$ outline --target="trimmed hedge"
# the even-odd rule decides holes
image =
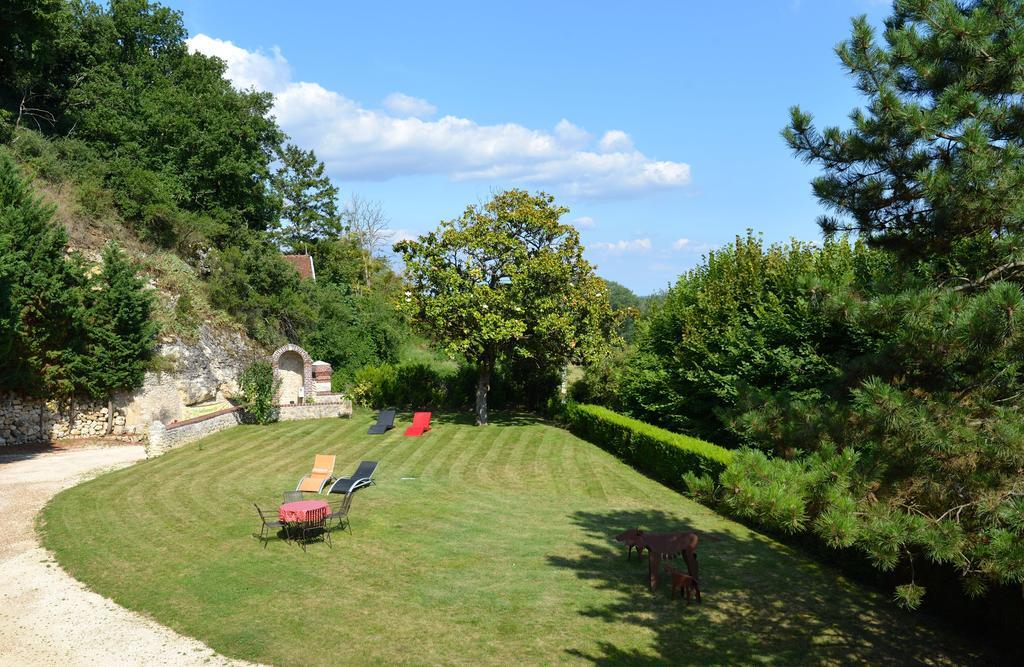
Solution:
[[[684,474],[709,475],[716,479],[732,460],[732,452],[719,446],[688,436],[672,432],[619,414],[600,406],[584,404],[568,403],[565,414],[569,430],[576,435],[603,448],[652,478],[675,488],[682,486]]]

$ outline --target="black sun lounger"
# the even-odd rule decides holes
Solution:
[[[368,431],[368,434],[383,434],[394,427],[394,422],[396,414],[396,409],[388,409],[380,412],[379,414],[377,423],[371,426]]]
[[[376,469],[378,464],[376,461],[361,461],[356,471],[350,478],[339,478],[332,484],[328,492],[330,493],[347,494],[351,493],[361,487],[373,484],[372,476]]]

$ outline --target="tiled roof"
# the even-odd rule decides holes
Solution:
[[[312,278],[315,282],[315,271],[313,263],[313,258],[309,255],[303,255],[283,255],[283,258],[297,270],[302,278]]]

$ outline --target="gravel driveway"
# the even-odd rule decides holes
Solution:
[[[94,593],[65,573],[39,544],[34,531],[34,516],[55,493],[106,470],[125,466],[145,458],[144,447],[136,445],[70,449],[40,454],[0,454],[0,665],[237,665],[248,664],[226,659],[195,639],[187,638],[135,612],[131,612]]]

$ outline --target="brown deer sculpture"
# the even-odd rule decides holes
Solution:
[[[632,550],[635,548],[639,556],[641,556],[645,547],[644,538],[644,532],[638,528],[632,528],[616,536],[615,539],[626,544],[627,548],[627,561],[631,558]]]
[[[685,593],[688,606],[691,599],[691,594],[695,597],[697,602],[701,604],[701,594],[698,580],[688,574],[669,565],[665,565],[665,570],[671,576],[672,586],[672,599],[675,599],[677,591],[680,593],[680,598]]]

